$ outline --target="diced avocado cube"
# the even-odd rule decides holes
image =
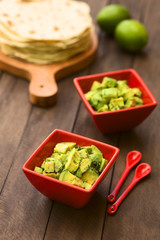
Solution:
[[[56,145],[54,149],[54,152],[59,153],[66,153],[67,151],[72,149],[76,144],[77,143],[69,142],[63,142],[56,144]]]
[[[36,166],[34,169],[35,172],[42,174],[43,173],[43,169],[39,167]]]
[[[102,160],[101,164],[99,168],[99,172],[102,172],[106,166],[107,166],[108,162],[106,159],[102,158]]]
[[[73,179],[72,184],[80,187],[84,188],[84,184],[82,180],[75,176],[77,178]]]
[[[100,154],[102,157],[102,153],[95,145],[91,145],[92,153]]]
[[[92,162],[91,166],[97,170],[98,171],[101,164],[102,158],[102,156],[100,154],[96,153],[92,154],[90,154],[89,157],[90,158]]]
[[[84,182],[84,188],[86,189],[90,189],[92,185],[86,182]]]
[[[43,174],[50,177],[57,179],[59,179],[60,174],[58,173],[50,173],[43,171]]]
[[[130,87],[127,85],[127,81],[125,80],[118,80],[117,83],[117,88],[120,90],[128,89]]]
[[[93,94],[89,101],[92,107],[95,107],[93,108],[97,109],[97,105],[102,102],[104,101],[100,93],[98,92],[99,91],[95,92],[94,96]]]
[[[82,176],[81,178],[83,182],[86,182],[92,185],[97,179],[99,176],[93,169],[89,168]]]
[[[80,155],[81,158],[88,158],[88,151],[86,149],[82,149],[78,151]]]
[[[82,161],[80,163],[80,169],[82,173],[88,170],[91,165],[92,162],[90,158],[86,158],[82,159]]]
[[[45,159],[41,165],[41,168],[44,170],[45,163]]]
[[[124,101],[122,97],[118,97],[120,98],[115,98],[110,100],[109,107],[111,111],[112,109],[116,108],[120,109],[124,107]]]
[[[132,98],[134,97],[127,99],[127,101],[125,103],[125,108],[135,107],[136,105],[136,101]]]
[[[64,170],[60,175],[59,180],[72,184],[80,187],[84,188],[84,186],[83,181],[71,173],[67,170]]]
[[[101,83],[97,81],[94,81],[92,85],[90,90],[93,91],[100,88],[101,87]]]
[[[57,159],[64,165],[66,162],[68,152],[67,154],[59,153],[53,153],[51,156],[54,160]]]
[[[117,81],[115,79],[107,77],[104,77],[102,81],[102,86],[105,88],[112,88],[116,87],[117,83]]]
[[[46,162],[54,161],[54,158],[53,157],[49,157],[45,159],[45,163]]]
[[[103,156],[101,151],[94,145],[92,145],[91,148],[92,148],[92,152],[89,156],[89,157],[91,160],[92,161],[91,166],[97,170],[99,170],[100,164],[101,166],[102,158]]]
[[[136,106],[144,105],[143,104],[143,100],[141,98],[137,97],[132,97],[134,98],[136,102]]]
[[[105,101],[102,101],[100,102],[96,105],[95,110],[97,111],[102,108],[104,107],[102,106],[106,105],[106,102]]]
[[[109,105],[105,104],[97,110],[99,111],[97,112],[105,112],[109,110],[108,106]]]
[[[125,104],[125,108],[133,107],[142,105],[143,104],[143,100],[140,98],[136,97],[132,97],[128,99],[127,100]]]
[[[93,91],[90,91],[84,94],[87,100],[90,101],[91,97],[95,94],[94,93]]]
[[[74,148],[73,148],[68,156],[68,159],[65,165],[65,169],[69,170],[72,174],[73,173],[78,169],[81,158],[79,152]]]
[[[131,88],[127,89],[125,89],[122,96],[124,99],[125,102],[128,98],[130,98],[134,96],[134,90]]]
[[[60,172],[61,171],[63,166],[61,162],[57,159],[54,160],[55,164],[55,172]]]
[[[49,161],[51,162],[46,162],[45,165],[45,169],[44,167],[45,172],[49,173],[54,172],[55,166],[55,162],[53,161]]]
[[[111,104],[109,104],[109,110],[111,111],[120,110],[121,108],[117,105],[118,106],[114,106]]]
[[[80,149],[78,150],[85,149],[86,149],[89,155],[90,154],[92,153],[92,149],[91,146],[82,146],[78,148]]]
[[[81,169],[79,167],[75,174],[78,178],[81,178],[82,174]]]
[[[118,92],[117,88],[105,88],[107,89],[103,89],[102,92],[102,96],[103,98],[108,100],[108,98],[117,98],[118,94]]]
[[[55,159],[56,158],[60,155],[61,155],[61,153],[57,153],[53,152],[51,156],[51,158]]]
[[[67,143],[63,143],[66,144],[69,148],[69,150],[73,149],[76,145],[76,143],[74,142],[65,142]]]
[[[139,88],[132,88],[134,92],[134,96],[141,97],[142,95],[142,93]]]
[[[69,149],[68,145],[67,145],[63,143],[60,143],[56,144],[56,145],[54,149],[54,152],[57,153],[66,153]]]

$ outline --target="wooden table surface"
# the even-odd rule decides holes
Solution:
[[[28,89],[28,82],[23,79],[18,78],[1,71],[0,80],[0,161],[1,165],[0,176],[0,240],[43,240],[49,240],[53,239],[60,240],[102,240],[106,239],[117,240],[156,240],[160,239],[160,152],[159,144],[160,136],[160,120],[159,116],[160,110],[159,105],[146,120],[137,127],[131,131],[104,136],[96,128],[82,102],[73,84],[73,77],[97,73],[130,68],[134,68],[144,80],[158,102],[159,101],[160,89],[160,0],[141,0],[137,1],[129,0],[110,1],[104,0],[91,0],[87,1],[91,8],[91,13],[94,20],[99,41],[99,45],[96,59],[92,65],[84,70],[67,78],[63,79],[58,82],[59,91],[57,104],[49,108],[41,108],[34,106],[29,102]],[[29,182],[22,171],[22,167],[25,162],[33,152],[40,144],[55,128],[58,128],[79,134],[116,146],[121,149],[115,164],[90,201],[84,208],[78,210],[53,201],[47,198],[37,191]],[[126,5],[131,13],[132,17],[144,23],[149,33],[149,43],[141,53],[137,54],[127,54],[120,49],[114,40],[107,37],[96,25],[96,16],[99,10],[106,5],[115,2]],[[107,209],[109,205],[106,201],[107,195],[111,192],[121,175],[125,167],[126,155],[130,150],[139,150],[142,154],[142,162],[146,162],[150,164],[152,168],[151,174],[139,183],[123,202],[116,214],[112,216],[107,214]],[[130,182],[134,174],[134,169],[127,178],[118,195],[120,195]]]

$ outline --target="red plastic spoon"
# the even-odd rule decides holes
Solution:
[[[129,185],[117,200],[113,205],[108,208],[107,212],[110,214],[112,214],[116,212],[119,206],[124,199],[131,190],[135,185],[135,184],[143,178],[147,176],[151,171],[151,166],[149,164],[145,163],[142,163],[138,165],[135,171],[135,174],[130,184]]]
[[[114,189],[110,195],[108,195],[107,200],[109,202],[114,202],[116,198],[117,194],[125,179],[132,168],[141,160],[142,154],[138,151],[132,151],[127,154],[126,162],[126,166],[117,184]]]

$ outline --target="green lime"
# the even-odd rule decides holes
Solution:
[[[115,30],[115,38],[119,45],[125,50],[132,52],[136,52],[138,51],[147,44],[148,40],[148,33],[146,29],[142,24],[135,20],[124,20],[118,24]]]
[[[103,30],[109,34],[113,34],[115,28],[118,23],[125,19],[129,19],[130,17],[130,15],[127,9],[123,6],[119,4],[111,4],[101,9],[97,16],[97,22],[101,29]]]

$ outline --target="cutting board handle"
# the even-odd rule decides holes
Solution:
[[[30,63],[14,58],[8,56],[4,54],[0,51],[0,69],[19,77],[24,78],[30,81],[29,90],[30,99],[31,103],[41,107],[47,107],[52,105],[56,102],[58,89],[56,81],[71,74],[75,73],[87,67],[92,63],[96,56],[96,52],[98,44],[98,40],[96,34],[93,34],[91,43],[91,47],[87,50],[71,58],[66,61],[44,65],[38,65]]]
[[[31,75],[30,80],[29,91],[30,97],[30,101],[34,104],[38,106],[42,106],[42,107],[54,105],[52,104],[55,103],[57,98],[58,89],[57,85],[53,71],[47,68],[44,67],[40,68],[40,67],[36,70],[34,67],[33,71],[30,71]]]

